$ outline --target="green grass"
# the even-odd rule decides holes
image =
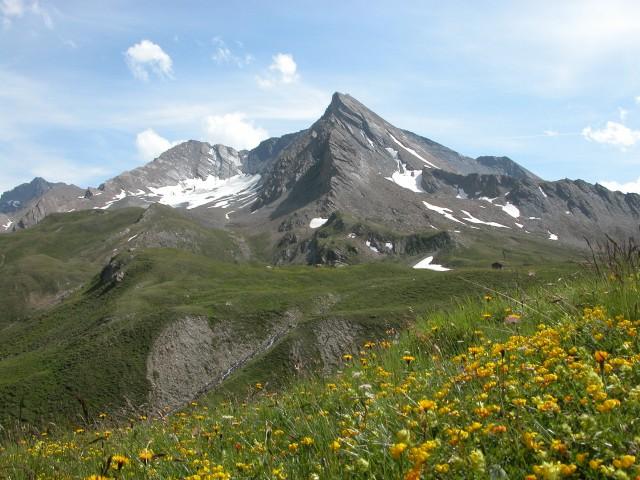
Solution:
[[[12,478],[84,478],[100,474],[114,478],[262,479],[489,478],[636,478],[640,473],[638,462],[640,443],[640,352],[638,308],[639,277],[636,273],[623,279],[596,279],[584,273],[569,276],[561,267],[536,285],[523,283],[526,273],[473,271],[459,273],[403,272],[397,265],[370,265],[343,269],[281,269],[252,271],[256,284],[265,284],[256,299],[264,307],[283,308],[289,290],[304,298],[306,281],[318,292],[330,285],[347,293],[335,311],[387,317],[382,306],[392,301],[395,292],[406,292],[397,305],[411,306],[421,317],[404,332],[391,331],[344,357],[339,371],[327,377],[308,373],[281,390],[272,387],[265,357],[249,376],[246,369],[237,379],[242,395],[229,402],[212,395],[165,419],[139,421],[120,427],[108,419],[85,432],[37,434],[6,442],[0,457],[0,471]],[[233,269],[203,264],[201,273],[216,267],[227,285],[242,277]],[[269,278],[279,278],[281,298],[268,300]],[[466,298],[448,295],[456,281],[468,285]],[[197,297],[215,311],[216,298],[204,290]],[[361,281],[364,273],[370,273],[371,288]],[[383,281],[388,270],[393,283]],[[165,252],[145,253],[150,258]],[[433,302],[442,291],[441,302]]]
[[[188,250],[220,260],[231,261],[237,256],[237,247],[228,233],[204,228],[170,208],[159,205],[155,205],[146,211],[139,208],[127,208],[110,211],[94,210],[50,215],[35,227],[8,235],[0,235],[0,303],[3,307],[0,317],[0,327],[55,304],[78,289],[102,268],[112,256],[135,245],[128,240],[135,236],[146,235],[152,245],[170,242],[170,246]]]
[[[103,411],[118,412],[127,404],[138,406],[144,404],[149,387],[146,377],[146,360],[153,341],[167,324],[188,314],[205,316],[213,326],[223,321],[233,326],[233,335],[242,340],[249,335],[259,340],[280,321],[287,310],[295,309],[303,314],[300,323],[269,351],[247,364],[243,372],[223,385],[220,394],[242,395],[247,382],[260,378],[274,385],[283,385],[294,371],[289,358],[290,349],[297,343],[302,359],[309,359],[306,370],[313,370],[318,354],[314,339],[308,332],[325,319],[341,319],[357,327],[356,341],[362,341],[369,336],[381,336],[388,328],[402,328],[413,321],[417,313],[440,308],[461,297],[485,287],[525,286],[555,278],[577,268],[570,264],[541,269],[535,278],[518,269],[497,272],[484,269],[470,269],[441,273],[412,270],[394,263],[367,264],[341,268],[317,268],[304,266],[274,267],[227,263],[181,250],[169,249],[149,249],[120,255],[126,264],[124,281],[113,286],[102,286],[98,280],[57,307],[3,328],[0,345],[0,416],[5,424],[21,416],[24,421],[42,424],[48,421],[80,421],[82,398],[91,418]],[[314,306],[328,295],[335,300],[321,314]]]

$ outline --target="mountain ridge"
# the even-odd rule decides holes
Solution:
[[[292,225],[297,237],[310,238],[312,218],[328,218],[333,212],[341,211],[411,234],[428,228],[452,233],[456,230],[490,229],[497,235],[506,229],[578,246],[587,234],[627,236],[636,230],[640,214],[640,196],[609,191],[581,180],[546,181],[509,158],[494,156],[466,157],[432,140],[394,126],[350,95],[336,92],[322,116],[307,129],[264,140],[255,149],[238,151],[230,147],[192,140],[174,146],[149,163],[113,177],[95,188],[55,185],[36,195],[24,209],[0,214],[0,231],[7,232],[35,225],[50,213],[90,209],[107,209],[160,203],[189,211],[205,225],[254,235],[267,234],[274,249],[284,240],[280,233],[283,224]]]

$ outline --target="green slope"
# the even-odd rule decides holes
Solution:
[[[304,370],[317,369],[320,352],[311,331],[321,322],[329,321],[358,327],[350,338],[355,344],[366,338],[381,336],[389,328],[405,326],[420,312],[447,305],[455,297],[462,297],[485,286],[527,285],[557,277],[572,266],[560,266],[541,270],[534,278],[517,269],[498,272],[481,269],[468,269],[443,273],[413,270],[393,263],[368,264],[337,269],[300,266],[267,268],[263,266],[226,263],[188,252],[172,249],[148,249],[120,255],[125,275],[121,282],[102,283],[97,276],[87,289],[49,311],[3,328],[0,343],[0,416],[5,422],[20,415],[24,421],[40,423],[49,420],[73,419],[77,422],[85,407],[92,418],[104,409],[115,413],[127,405],[140,406],[146,402],[149,386],[146,369],[147,356],[155,339],[169,323],[189,315],[204,316],[212,327],[220,324],[231,325],[231,336],[239,342],[260,344],[274,331],[285,332],[267,350],[255,352],[217,392],[243,393],[247,383],[260,380],[279,386],[293,373],[290,348],[295,344]],[[288,328],[286,311],[300,312],[294,326]],[[332,299],[322,308],[317,307],[327,299]]]
[[[116,253],[136,246],[136,239],[144,234],[150,244],[172,243],[179,247],[222,260],[233,260],[238,254],[238,250],[229,233],[205,229],[169,207],[155,205],[146,211],[139,208],[129,208],[113,210],[93,210],[49,215],[43,222],[32,228],[11,234],[0,236],[0,317],[0,326],[38,310],[52,306],[71,294],[92,277]]]
[[[114,426],[109,420],[86,432],[66,433],[45,437],[39,433],[9,445],[0,454],[0,467],[11,478],[86,478],[100,474],[115,478],[247,478],[337,478],[474,479],[513,478],[549,479],[570,478],[635,478],[639,475],[637,422],[640,409],[640,350],[637,309],[638,271],[616,271],[597,280],[587,275],[518,291],[510,289],[492,293],[492,297],[475,296],[455,306],[422,316],[408,331],[362,347],[361,354],[344,357],[340,371],[330,376],[300,380],[277,394],[269,387],[246,386],[250,394],[240,402],[201,401],[165,419],[133,422],[125,427]]]

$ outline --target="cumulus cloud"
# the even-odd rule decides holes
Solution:
[[[219,64],[232,64],[240,68],[248,65],[253,62],[254,58],[250,53],[236,53],[229,47],[223,39],[219,37],[215,37],[212,41],[215,47],[215,51],[212,55],[212,59]],[[240,42],[236,42],[239,48],[244,48]]]
[[[640,193],[640,176],[637,180],[629,182],[624,183],[620,183],[615,181],[600,181],[599,183],[607,188],[612,191],[620,191],[626,193]]]
[[[170,78],[172,75],[172,59],[160,46],[146,39],[128,48],[125,54],[125,60],[133,75],[140,80],[147,81],[151,72],[160,77]]]
[[[608,121],[605,127],[601,129],[593,129],[590,125],[582,130],[582,134],[587,140],[599,143],[612,145],[623,149],[635,145],[640,139],[640,130],[634,130],[618,122]]]
[[[137,134],[135,143],[140,157],[147,161],[153,160],[156,157],[181,142],[171,142],[158,134],[152,129],[149,128]]]
[[[247,120],[245,113],[231,113],[223,115],[215,115],[207,116],[204,121],[204,131],[207,141],[213,144],[223,144],[239,150],[252,148],[256,146],[263,140],[268,138],[268,133],[265,129],[253,125],[251,121]]]
[[[263,88],[267,88],[272,87],[278,84],[289,84],[294,83],[299,80],[299,75],[297,72],[297,65],[292,55],[284,53],[278,53],[272,57],[272,61],[266,74],[256,78],[259,86]]]
[[[292,83],[298,79],[297,69],[297,65],[291,54],[279,53],[273,57],[273,62],[270,66],[269,69],[280,74],[280,78],[283,83]]]

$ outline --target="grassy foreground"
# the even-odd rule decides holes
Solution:
[[[364,344],[359,355],[344,355],[344,368],[331,378],[300,381],[282,393],[271,393],[263,384],[252,385],[246,403],[200,403],[164,419],[141,419],[125,427],[109,427],[109,418],[94,431],[81,430],[53,438],[44,434],[15,439],[0,450],[0,477],[15,479],[111,478],[116,479],[320,479],[521,478],[532,479],[589,478],[640,479],[640,353],[638,309],[640,276],[636,273],[550,285],[514,299],[494,291],[452,310],[421,319],[410,331],[399,335],[390,330],[388,340]]]

